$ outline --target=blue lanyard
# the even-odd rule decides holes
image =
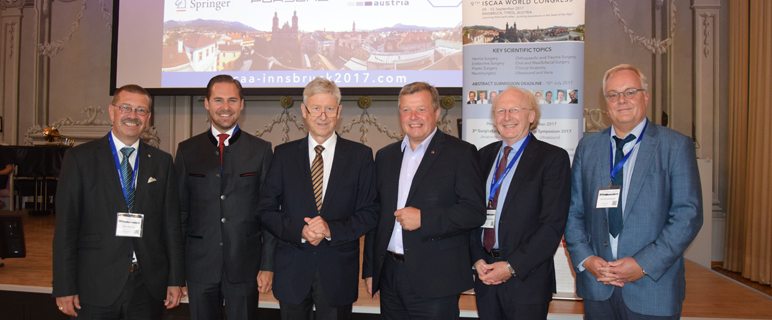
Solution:
[[[610,140],[610,165],[611,169],[610,178],[610,185],[612,184],[615,176],[624,166],[624,165],[632,153],[633,150],[624,155],[624,156],[619,162],[616,167],[613,164],[613,160],[615,151],[613,143]],[[648,120],[647,120],[641,133],[634,145],[633,148],[641,141],[646,129],[648,125]],[[610,132],[610,138],[612,135],[613,128]]]
[[[503,182],[503,181],[519,158],[524,150],[530,139],[531,135],[530,132],[526,137],[523,143],[513,158],[507,166],[506,170],[503,173],[497,180],[494,176],[491,182],[489,201],[493,201],[493,198]],[[496,160],[495,168],[498,168],[500,161],[502,157],[498,157],[497,162]]]
[[[119,177],[123,194],[128,206],[128,199],[126,186],[123,177],[121,173],[121,168],[119,159],[115,145],[113,140],[112,133],[108,133],[111,149],[115,164],[119,174]],[[138,150],[136,150],[137,154],[134,169],[132,173],[131,182],[131,188],[135,190],[135,185],[136,181],[135,179],[137,171],[139,166],[140,158],[138,154]]]

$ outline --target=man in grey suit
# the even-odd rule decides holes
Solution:
[[[208,82],[205,104],[212,126],[204,132],[180,143],[177,151],[176,164],[179,181],[182,230],[185,237],[185,252],[191,319],[220,319],[224,300],[227,319],[253,319],[257,318],[258,294],[270,291],[273,275],[273,258],[275,239],[271,234],[263,230],[257,219],[257,212],[260,189],[272,160],[271,144],[239,129],[237,122],[244,105],[241,83],[228,75],[217,75]]]
[[[576,270],[577,294],[584,299],[585,319],[679,319],[685,294],[684,263],[683,253],[702,227],[702,197],[694,147],[691,139],[677,132],[650,122],[645,117],[649,99],[645,75],[634,66],[622,64],[607,71],[603,79],[603,87],[612,127],[581,140],[576,150],[572,171],[572,199],[565,235],[572,263]]]
[[[53,246],[53,294],[60,311],[77,319],[160,319],[165,304],[167,309],[177,306],[181,296],[180,287],[185,285],[177,180],[171,155],[140,141],[140,136],[146,127],[150,118],[151,98],[144,89],[136,85],[127,85],[116,90],[108,111],[114,128],[104,137],[75,147],[67,151],[63,161],[56,198],[57,217]]]

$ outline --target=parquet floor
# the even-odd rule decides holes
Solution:
[[[749,319],[772,319],[772,297],[768,296],[708,269],[687,261],[686,267],[687,293],[682,316],[690,318]],[[27,258],[3,260],[6,266],[0,269],[0,290],[17,290],[44,292],[50,292],[52,277],[52,245],[55,219],[53,215],[39,217],[25,215],[23,219],[27,253]],[[583,311],[582,302],[555,300],[550,307],[550,316],[574,316],[581,315]],[[379,301],[368,297],[362,281],[360,288],[360,298],[355,304],[355,311],[377,313]],[[474,297],[465,295],[461,299],[462,316],[474,315],[476,311]],[[278,307],[277,303],[271,294],[260,295],[261,307]]]

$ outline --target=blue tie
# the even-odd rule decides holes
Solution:
[[[614,237],[617,237],[623,228],[623,218],[621,197],[623,196],[620,188],[620,200],[618,206],[615,208],[610,208],[608,213],[609,229],[610,234]],[[630,134],[623,140],[617,137],[612,137],[616,142],[616,149],[614,161],[614,168],[624,156],[624,152],[623,149],[624,145],[636,139],[635,135]],[[624,168],[615,174],[612,184],[614,186],[623,186],[624,176],[623,177]]]
[[[133,170],[129,162],[129,158],[131,154],[136,150],[131,147],[125,147],[120,150],[123,155],[123,159],[120,164],[121,168],[121,173],[123,180],[124,185],[126,192],[126,200],[129,212],[134,212],[134,198],[135,192],[133,185]]]

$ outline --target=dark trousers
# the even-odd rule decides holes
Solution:
[[[223,301],[225,301],[224,311],[228,320],[253,320],[257,318],[258,300],[257,282],[255,277],[251,281],[240,283],[230,283],[227,279],[223,270],[220,282],[211,284],[203,283],[199,283],[188,281],[188,291],[191,320],[214,320],[221,319],[223,307]]]
[[[547,319],[549,308],[549,302],[541,304],[518,304],[507,296],[505,288],[500,284],[495,286],[491,286],[482,292],[475,292],[476,301],[479,318],[482,320],[501,320],[505,319],[510,320],[516,319],[541,320]]]
[[[670,316],[655,316],[639,314],[632,311],[628,308],[624,302],[622,294],[622,288],[618,287],[614,287],[613,295],[607,300],[603,301],[598,301],[584,300],[584,305],[585,319],[590,320],[667,320],[671,319],[675,320],[680,319],[680,310],[676,315]]]
[[[164,302],[156,300],[151,296],[149,291],[145,285],[142,277],[141,270],[131,273],[118,299],[109,306],[105,307],[90,305],[81,301],[81,310],[75,309],[79,317],[72,317],[73,320],[154,320],[160,320],[164,307]]]
[[[408,276],[406,267],[404,262],[395,260],[391,254],[387,254],[381,274],[380,289],[380,296],[381,318],[386,320],[397,319],[441,319],[446,320],[459,319],[459,302],[460,294],[437,298],[425,298],[417,295]]]
[[[485,286],[484,290],[475,290],[475,297],[479,318],[483,320],[505,319],[509,320],[514,319],[542,320],[547,318],[550,302],[539,304],[520,304],[509,295],[507,295],[507,288],[504,284],[487,286],[476,278],[476,288]],[[501,258],[495,258],[488,256],[485,263],[491,264],[496,262],[505,261]]]
[[[280,312],[282,320],[347,320],[351,319],[352,308],[351,304],[340,307],[333,307],[328,304],[321,282],[320,275],[316,271],[312,283],[312,287],[306,297],[301,303],[296,305],[280,301]],[[315,317],[313,311],[313,306],[317,307]]]

